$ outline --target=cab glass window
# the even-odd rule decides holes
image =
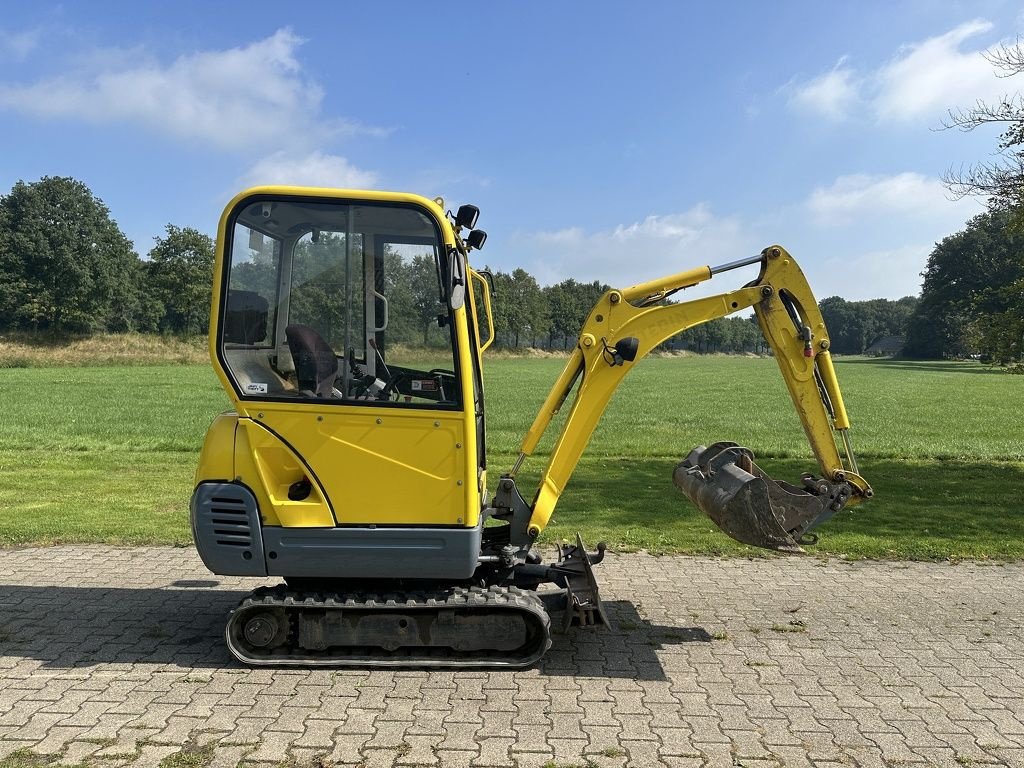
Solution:
[[[442,278],[447,257],[437,225],[430,216],[414,207],[401,205],[308,203],[295,200],[260,199],[236,211],[226,255],[226,281],[218,341],[222,360],[242,396],[263,399],[314,399],[343,404],[452,408],[460,407],[453,327]]]

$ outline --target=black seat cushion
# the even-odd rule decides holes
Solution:
[[[292,356],[299,388],[312,391],[322,398],[330,395],[338,372],[338,359],[333,350],[321,336],[310,326],[295,324],[286,327],[285,332],[287,343]]]

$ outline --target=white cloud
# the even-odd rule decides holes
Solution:
[[[920,274],[936,241],[963,228],[967,219],[983,210],[983,204],[973,199],[950,201],[939,180],[913,173],[902,173],[889,176],[861,174],[840,177],[812,191],[805,199],[764,211],[755,218],[717,215],[704,203],[682,212],[652,216],[594,231],[573,225],[559,230],[518,234],[489,252],[496,268],[507,269],[522,266],[546,285],[571,277],[586,282],[595,280],[621,287],[698,266],[720,264],[750,256],[774,242],[786,246],[802,266],[818,299],[837,294],[849,299],[896,298],[920,292]],[[756,267],[745,272],[727,273],[677,297],[689,299],[738,288],[756,273]]]
[[[982,56],[989,46],[978,45],[962,50],[967,41],[991,31],[994,26],[986,20],[976,19],[960,25],[946,33],[902,46],[888,62],[874,69],[858,70],[847,66],[845,57],[831,70],[802,84],[795,80],[781,90],[789,93],[789,105],[835,120],[848,118],[860,109],[880,122],[902,122],[922,118],[936,122],[947,110],[974,103],[978,100],[995,101],[1016,84],[997,77],[991,64]]]
[[[65,75],[29,84],[0,84],[0,107],[44,118],[77,118],[97,123],[134,122],[154,131],[182,139],[203,141],[214,146],[247,150],[276,148],[297,141],[308,147],[331,136],[368,129],[347,121],[326,119],[321,115],[322,89],[304,74],[295,53],[303,41],[289,29],[281,29],[271,36],[238,48],[197,52],[180,56],[166,65],[137,50],[129,57],[124,50],[96,50],[87,64]]]
[[[790,91],[789,104],[805,110],[819,113],[830,119],[842,120],[859,100],[858,84],[853,70],[845,66],[846,57],[843,57],[832,70],[816,77],[803,86],[786,88]]]
[[[648,216],[642,220],[601,231],[588,232],[579,227],[517,235],[511,243],[517,263],[536,276],[542,284],[556,282],[570,277],[587,282],[598,280],[617,287],[623,287],[695,266],[729,261],[752,253],[754,240],[743,232],[738,219],[716,217],[706,205],[700,204],[680,213]]]
[[[348,188],[373,188],[378,182],[376,173],[354,167],[343,157],[318,151],[297,155],[284,151],[280,151],[264,158],[255,164],[240,180],[241,186],[268,185],[272,184]]]
[[[546,245],[563,246],[577,246],[585,241],[586,236],[583,229],[579,227],[570,227],[560,230],[534,233],[531,237],[539,243]]]
[[[910,295],[920,295],[921,273],[934,246],[930,243],[904,245],[888,249],[856,251],[839,256],[831,256],[808,269],[808,278],[818,300],[834,295],[840,295],[847,300],[856,301],[878,298],[898,299]]]
[[[879,119],[901,121],[940,114],[950,108],[998,97],[1007,85],[996,77],[992,66],[982,55],[983,47],[962,52],[959,48],[966,40],[991,30],[993,25],[985,20],[974,20],[961,25],[943,35],[907,46],[875,74],[877,93],[873,101],[874,110]]]
[[[854,300],[880,297],[893,299],[919,293],[922,271],[935,242],[963,228],[966,221],[984,209],[984,205],[974,198],[950,201],[940,180],[915,173],[906,172],[887,176],[863,174],[841,176],[829,185],[815,188],[802,204],[784,213],[777,225],[793,245],[795,255],[810,254],[805,269],[818,298],[836,294]]]
[[[838,177],[830,186],[814,188],[805,205],[819,224],[833,225],[863,222],[864,218],[884,216],[890,219],[909,216],[917,217],[952,216],[962,221],[963,212],[974,208],[974,200],[951,201],[947,196],[945,188],[940,180],[915,173],[905,172],[891,176],[856,174]]]
[[[22,61],[33,51],[37,48],[41,35],[40,30],[32,30],[20,32],[10,32],[0,29],[0,55],[11,58],[16,61]]]

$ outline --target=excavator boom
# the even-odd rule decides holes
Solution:
[[[775,482],[754,464],[752,452],[734,443],[718,443],[693,450],[674,472],[674,484],[727,534],[746,544],[782,551],[800,551],[799,539],[838,510],[872,496],[871,487],[858,474],[849,436],[849,421],[831,359],[827,331],[809,286],[796,261],[781,246],[771,246],[755,257],[715,267],[702,267],[621,290],[610,290],[597,302],[582,330],[578,344],[522,441],[520,454],[511,473],[503,478],[498,494],[521,512],[512,516],[512,543],[533,541],[545,527],[614,390],[639,358],[666,340],[694,326],[751,307],[775,357],[823,476],[804,475],[799,486]],[[541,479],[527,516],[512,495],[515,474],[536,448],[542,435],[575,388],[576,394]],[[667,305],[664,299],[677,291],[711,279],[715,275],[758,263],[762,266],[758,278],[739,290]],[[841,434],[846,458],[842,459],[833,434]]]

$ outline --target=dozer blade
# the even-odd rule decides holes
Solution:
[[[605,612],[592,566],[598,564],[603,560],[606,548],[604,542],[598,542],[596,552],[589,554],[582,540],[581,533],[576,533],[576,545],[563,544],[559,548],[559,558],[558,567],[569,574],[566,580],[567,606],[563,619],[563,631],[567,631],[570,626],[574,624],[581,626],[610,626],[610,622]]]
[[[592,566],[599,564],[604,558],[606,547],[605,542],[598,542],[596,552],[588,552],[578,532],[575,544],[564,543],[560,545],[558,561],[550,566],[555,578],[551,581],[562,589],[537,592],[550,614],[561,615],[561,632],[567,632],[572,626],[589,627],[612,627],[611,623],[605,611],[600,597],[599,588]]]
[[[752,451],[730,442],[719,442],[708,447],[698,446],[675,469],[673,477],[676,486],[725,533],[741,543],[782,552],[800,553],[802,540],[809,530],[838,512],[849,499],[853,488],[847,483],[817,479],[810,475],[801,476],[802,487],[772,480],[754,463]]]

